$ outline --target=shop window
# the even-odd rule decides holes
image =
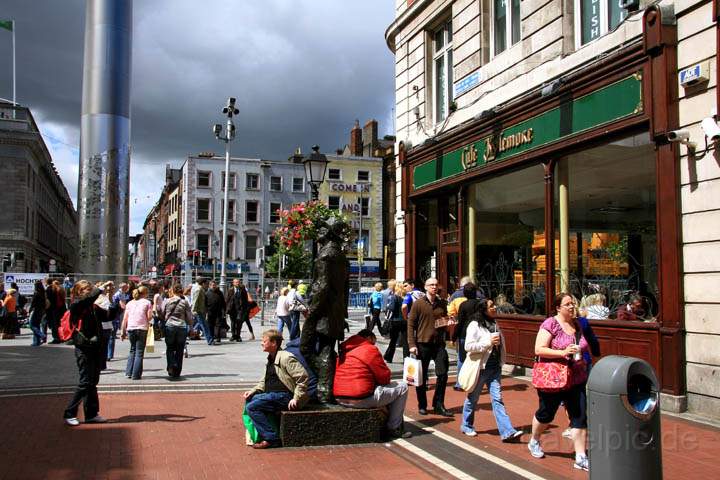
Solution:
[[[473,207],[475,228],[473,232],[468,231],[468,245],[474,245],[476,261],[474,270],[478,286],[488,298],[493,299],[501,314],[545,315],[546,276],[544,216],[545,198],[543,178],[544,170],[541,165],[534,165],[523,169],[478,182],[469,189],[468,204]]]
[[[434,119],[436,123],[441,122],[446,118],[449,113],[450,104],[453,100],[453,90],[452,86],[453,82],[452,43],[452,22],[448,21],[433,33],[433,73]]]
[[[579,11],[581,15],[576,15],[576,35],[578,46],[586,44],[617,28],[628,16],[628,12],[620,6],[620,2],[611,0],[576,0],[575,5],[575,12]]]
[[[197,171],[197,187],[202,188],[207,188],[211,187],[211,172],[205,171]]]
[[[282,208],[282,204],[278,202],[270,202],[270,206],[269,221],[270,224],[280,224],[280,211]]]
[[[197,198],[197,221],[211,221],[211,212],[210,210],[211,200],[206,198]]]
[[[356,246],[355,253],[356,257],[361,248],[362,249],[363,257],[365,258],[369,257],[370,245],[369,231],[365,229],[362,229],[361,234],[356,241]]]
[[[504,51],[509,47],[520,41],[520,0],[493,0],[493,13],[492,17],[493,27],[493,49],[494,55],[498,55]]]
[[[305,181],[304,177],[293,177],[292,191],[296,193],[300,193],[305,191],[304,190]]]
[[[656,215],[656,185],[655,154],[646,134],[639,134],[571,155],[557,163],[555,174],[555,202],[556,208],[555,259],[556,291],[570,291],[578,300],[580,312],[592,319],[613,319],[643,321],[654,321],[658,316],[659,302]]]

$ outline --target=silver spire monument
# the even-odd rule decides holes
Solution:
[[[87,0],[84,48],[84,59],[78,195],[79,235],[79,272],[101,274],[124,274],[127,270],[129,215],[130,133],[131,52],[132,46],[132,0]]]

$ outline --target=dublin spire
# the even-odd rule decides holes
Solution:
[[[87,0],[84,48],[84,59],[78,195],[79,235],[79,271],[83,273],[112,274],[124,274],[127,270],[127,253],[129,222],[130,126],[131,51],[132,47],[132,0]]]

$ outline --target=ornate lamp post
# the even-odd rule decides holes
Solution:
[[[319,187],[324,181],[328,164],[329,162],[326,155],[320,153],[318,144],[312,147],[312,153],[308,156],[303,158],[302,162],[304,166],[306,180],[310,186],[311,190],[311,200],[316,201],[319,199]],[[317,243],[313,239],[312,246],[312,256],[313,264],[317,256]]]
[[[239,110],[235,106],[236,99],[233,97],[229,97],[227,106],[223,108],[222,113],[227,115],[227,120],[225,132],[223,136],[221,123],[213,125],[213,132],[219,141],[225,142],[225,169],[223,211],[222,236],[221,259],[221,264],[220,289],[224,294],[226,290],[226,265],[227,243],[228,198],[228,193],[230,173],[230,159],[229,142],[235,138],[235,128],[232,117],[238,114]]]
[[[328,161],[326,155],[319,153],[319,146],[315,144],[312,148],[312,153],[302,160],[305,170],[305,177],[311,189],[311,200],[319,200],[319,187],[324,181],[326,173]]]

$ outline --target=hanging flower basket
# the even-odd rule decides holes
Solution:
[[[278,239],[281,249],[286,250],[304,247],[305,242],[312,240],[316,240],[319,236],[320,230],[327,222],[331,218],[336,218],[348,223],[346,218],[339,212],[331,209],[326,205],[319,201],[310,201],[293,205],[290,209],[279,209],[278,213],[281,219],[281,225],[275,231],[274,235]],[[350,234],[348,225],[347,234]]]

